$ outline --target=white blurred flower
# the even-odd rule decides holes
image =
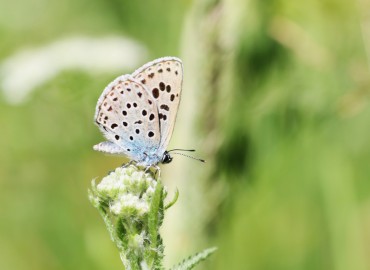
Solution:
[[[18,104],[25,101],[29,93],[44,83],[51,79],[63,70],[74,69],[82,70],[93,74],[107,72],[117,72],[121,73],[127,70],[131,70],[140,65],[146,59],[147,51],[142,44],[126,37],[116,36],[109,37],[96,38],[86,37],[74,37],[58,40],[38,48],[21,50],[17,52],[0,63],[0,86],[7,101],[12,104]]]

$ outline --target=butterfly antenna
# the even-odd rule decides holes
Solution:
[[[178,151],[182,151],[193,152],[197,151],[194,149],[172,149],[166,152]]]
[[[180,155],[196,160],[204,163],[207,162],[203,159],[193,157],[185,154],[179,153],[178,153],[177,154],[176,152],[171,154],[175,154]],[[185,150],[188,151],[192,151],[190,150]],[[196,150],[191,150],[194,151]]]

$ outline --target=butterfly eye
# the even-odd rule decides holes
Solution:
[[[166,164],[170,163],[172,161],[172,157],[170,155],[166,150],[162,158],[161,163]]]

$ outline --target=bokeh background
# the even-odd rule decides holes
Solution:
[[[79,0],[50,1],[42,0],[0,0],[0,229],[0,269],[19,270],[123,269],[118,254],[98,214],[88,201],[87,190],[93,177],[100,178],[126,160],[105,155],[92,151],[92,146],[103,139],[92,119],[97,99],[106,85],[118,75],[131,72],[147,61],[167,55],[182,57],[185,69],[183,97],[170,147],[197,148],[197,156],[207,159],[205,164],[177,156],[171,164],[163,167],[163,178],[171,197],[177,187],[181,193],[178,203],[168,211],[163,229],[167,267],[184,257],[210,246],[218,246],[218,250],[209,261],[200,265],[197,269],[339,269],[370,269],[370,0],[323,0],[301,1],[275,0],[179,0],[175,1]]]

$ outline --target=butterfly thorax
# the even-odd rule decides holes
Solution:
[[[148,152],[144,152],[140,155],[140,159],[138,156],[137,161],[137,165],[142,166],[153,166],[158,164],[159,163],[164,163],[161,161],[163,161],[166,151],[162,154],[158,154],[158,152],[156,151],[146,151]],[[167,162],[167,157],[166,160]]]

